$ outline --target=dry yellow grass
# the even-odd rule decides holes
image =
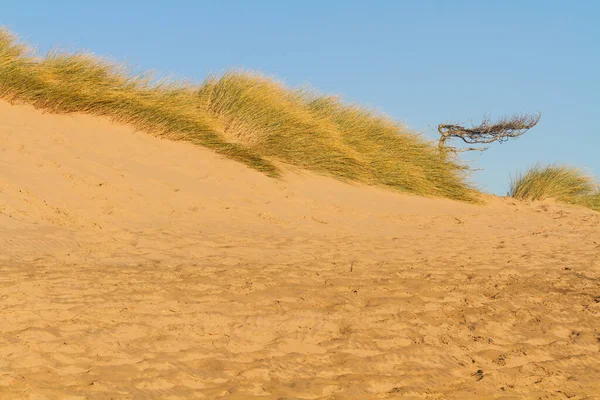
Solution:
[[[542,200],[550,198],[567,203],[580,205],[600,211],[600,194],[597,184],[593,178],[584,174],[581,170],[569,166],[561,165],[551,165],[546,167],[536,166],[532,168],[525,173],[518,176],[512,181],[510,193],[512,197],[523,200]]]
[[[218,77],[210,77],[200,86],[163,81],[157,83],[148,75],[134,76],[124,67],[87,54],[50,53],[44,57],[35,56],[6,30],[0,30],[0,98],[29,103],[52,112],[80,112],[106,116],[154,134],[176,140],[185,140],[203,146],[272,176],[278,176],[280,163],[289,164],[338,178],[391,187],[398,190],[424,195],[440,196],[463,200],[474,200],[477,194],[466,182],[466,169],[449,153],[440,150],[430,142],[409,131],[392,119],[355,105],[347,105],[334,96],[322,96],[309,91],[290,89],[275,80],[247,72],[233,71]]]

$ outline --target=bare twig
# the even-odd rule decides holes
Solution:
[[[452,124],[439,124],[438,131],[441,136],[439,142],[439,147],[446,149],[446,141],[452,138],[457,138],[468,144],[487,144],[495,142],[503,142],[511,138],[519,137],[538,123],[541,117],[540,113],[536,114],[525,114],[502,118],[495,122],[491,122],[490,117],[485,117],[480,125],[468,127]],[[459,149],[449,148],[447,149],[455,152],[470,151],[475,150],[484,151],[488,148],[471,148]]]

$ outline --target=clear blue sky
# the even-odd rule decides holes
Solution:
[[[232,67],[242,67],[273,75],[294,86],[306,83],[325,92],[341,94],[345,99],[379,109],[432,139],[436,139],[435,127],[438,123],[477,121],[487,113],[494,117],[517,112],[543,112],[542,120],[536,127],[517,140],[494,145],[486,153],[469,155],[474,167],[483,168],[472,177],[483,190],[498,194],[506,194],[511,175],[536,163],[561,162],[583,167],[600,178],[600,133],[597,120],[600,114],[600,2],[591,0],[569,1],[330,1],[130,1],[21,1],[3,0],[0,23],[43,51],[58,46],[74,50],[87,50],[166,75],[201,81],[209,73],[221,72]]]

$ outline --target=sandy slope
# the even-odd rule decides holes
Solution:
[[[600,398],[600,213],[548,203],[528,204],[490,197],[486,206],[401,195],[383,190],[343,184],[331,179],[290,171],[283,181],[276,181],[192,145],[161,140],[102,119],[78,115],[48,115],[27,106],[0,104],[0,398],[36,399],[191,399],[196,398],[335,399],[390,398],[441,399]]]

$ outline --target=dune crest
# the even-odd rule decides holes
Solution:
[[[600,214],[586,209],[547,202],[529,203],[489,196],[483,205],[417,197],[292,170],[277,180],[193,144],[160,139],[96,116],[47,114],[28,106],[0,102],[0,305],[2,321],[0,332],[0,397],[5,398],[268,398],[436,398],[453,399],[588,398],[600,392]]]

